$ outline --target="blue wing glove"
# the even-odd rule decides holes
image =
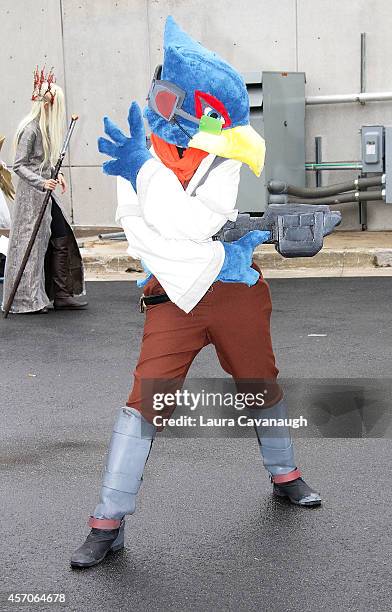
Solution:
[[[249,232],[244,236],[238,240],[233,242],[224,242],[223,244],[225,251],[225,259],[221,270],[216,280],[227,282],[241,282],[251,286],[257,283],[259,278],[259,274],[255,269],[251,268],[253,253],[256,246],[270,239],[270,232],[266,231],[254,230]]]
[[[146,139],[144,125],[140,108],[136,102],[133,102],[129,109],[128,120],[130,131],[130,137],[128,137],[107,117],[104,118],[104,130],[111,140],[101,137],[98,140],[98,151],[115,159],[103,163],[103,172],[109,175],[121,176],[130,181],[136,192],[136,179],[139,171],[146,161],[152,157],[146,146]]]
[[[143,269],[147,276],[143,279],[141,279],[137,280],[137,286],[140,288],[144,287],[147,283],[152,277],[153,276],[152,274],[143,260],[141,260],[141,262]]]

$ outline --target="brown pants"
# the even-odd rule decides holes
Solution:
[[[270,382],[265,406],[272,406],[282,398],[282,392],[276,380],[278,374],[273,351],[270,332],[270,318],[272,307],[269,288],[266,282],[260,275],[259,282],[251,287],[241,283],[231,283],[215,282],[191,312],[187,314],[171,302],[147,306],[145,323],[140,355],[134,374],[134,384],[126,406],[137,408],[150,423],[157,414],[152,405],[152,398],[147,396],[147,386],[142,384],[144,380],[159,379],[180,381],[184,379],[194,359],[201,349],[211,343],[215,347],[220,364],[225,371],[233,376],[237,383],[244,379],[256,379]],[[144,295],[153,295],[165,292],[154,277],[145,287]],[[173,410],[161,412],[162,416],[169,417]]]

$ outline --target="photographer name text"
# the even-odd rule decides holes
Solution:
[[[196,416],[183,416],[166,418],[161,415],[156,415],[153,420],[153,424],[157,427],[212,427],[289,427],[296,429],[303,427],[307,427],[308,424],[307,419],[301,416],[297,418],[278,419],[274,418],[255,418],[244,415],[241,415],[235,418],[218,418],[206,417],[202,415]]]

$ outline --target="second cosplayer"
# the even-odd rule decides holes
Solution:
[[[15,314],[44,314],[53,306],[55,310],[72,310],[86,308],[87,301],[76,297],[84,292],[83,263],[77,243],[58,193],[59,186],[64,194],[67,187],[64,176],[60,173],[58,181],[50,177],[59,156],[64,134],[65,114],[64,94],[60,86],[56,84],[53,72],[46,73],[37,69],[34,76],[31,112],[19,123],[15,137],[15,159],[13,169],[19,180],[16,190],[5,271],[3,305],[7,302],[25,254],[36,221],[47,190],[52,191],[51,204],[47,208],[10,311]]]

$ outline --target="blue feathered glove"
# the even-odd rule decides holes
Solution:
[[[241,282],[251,286],[257,283],[259,278],[259,274],[255,269],[251,268],[253,253],[256,246],[270,239],[270,232],[266,231],[254,230],[249,232],[244,236],[238,240],[233,242],[224,242],[223,244],[225,251],[225,259],[221,270],[216,280],[227,282]]]
[[[143,268],[143,269],[147,276],[143,279],[141,279],[137,280],[137,286],[140,288],[144,287],[147,283],[152,277],[153,276],[152,274],[143,260],[141,260],[141,264]]]
[[[141,111],[139,105],[134,101],[129,109],[128,122],[131,136],[127,137],[108,117],[104,117],[104,131],[113,140],[111,141],[101,136],[98,140],[98,149],[100,152],[108,155],[114,159],[103,164],[103,172],[109,175],[121,176],[130,181],[136,192],[136,182],[137,174],[146,161],[152,158],[146,146],[146,142],[145,131]]]

